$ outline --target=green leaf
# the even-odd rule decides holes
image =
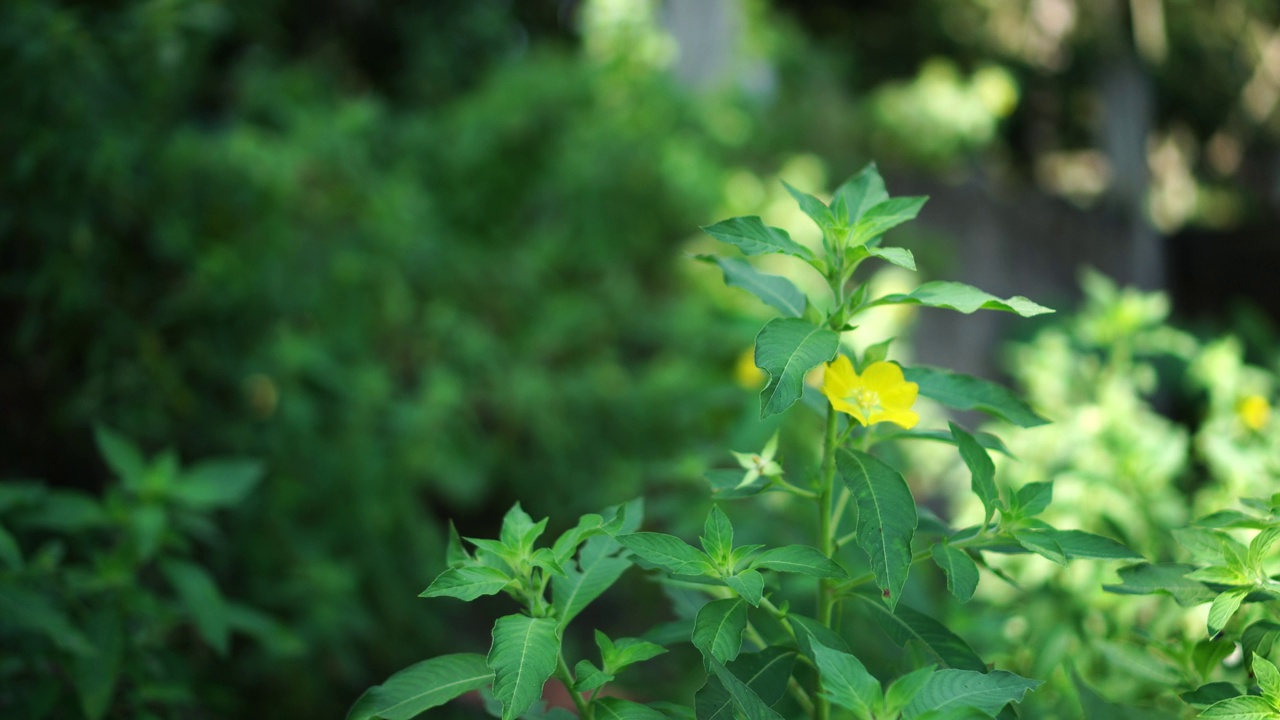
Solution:
[[[1105,591],[1118,594],[1132,594],[1136,595],[1161,593],[1171,595],[1181,606],[1190,607],[1208,602],[1216,598],[1216,593],[1202,583],[1184,578],[1187,573],[1195,570],[1197,566],[1181,563],[1140,563],[1119,569],[1117,573],[1121,579],[1121,585],[1103,585]]]
[[[727,669],[724,664],[712,656],[708,660],[712,671],[729,693],[734,705],[743,715],[747,720],[785,720],[776,712],[759,696],[757,692]]]
[[[1211,605],[1207,621],[1207,626],[1210,637],[1216,635],[1227,623],[1239,608],[1243,600],[1250,592],[1251,588],[1239,588],[1222,593],[1215,598]]]
[[[549,618],[533,618],[518,614],[503,617],[497,620],[492,631],[493,642],[486,661],[488,666],[494,673],[493,694],[503,705],[502,720],[513,720],[519,716],[541,697],[543,685],[555,670],[560,649],[560,639],[556,621]]]
[[[611,537],[597,536],[588,540],[582,547],[577,562],[566,563],[565,577],[552,577],[553,603],[561,628],[565,628],[573,618],[617,581],[620,576],[632,565],[630,560],[615,556],[623,547]]]
[[[894,429],[880,436],[882,440],[915,439],[943,442],[953,445],[957,442],[950,432],[939,430],[897,430],[895,425]],[[983,432],[972,433],[974,437],[982,447],[1002,454],[1011,458],[1015,457],[998,437],[992,434]]]
[[[741,259],[712,256],[699,256],[699,259],[718,265],[722,271],[726,285],[746,290],[768,305],[777,309],[789,317],[801,317],[806,309],[807,298],[790,280],[782,276],[763,273],[757,270],[749,263]]]
[[[766,550],[752,560],[750,567],[768,569],[780,572],[795,573],[816,577],[838,579],[847,577],[846,571],[816,548],[804,545],[788,545]]]
[[[611,673],[616,673],[626,667],[652,658],[667,652],[667,649],[655,643],[636,638],[621,638],[614,644],[598,629],[595,633],[597,644],[601,648],[602,659],[606,669]]]
[[[812,661],[815,657],[813,646],[815,641],[827,647],[845,652],[850,652],[850,648],[839,634],[817,620],[809,617],[789,612],[787,618],[796,634],[797,642],[801,651]]]
[[[1226,658],[1236,652],[1237,644],[1225,640],[1203,639],[1195,644],[1192,650],[1191,659],[1193,669],[1202,677],[1208,677],[1219,667]],[[1249,658],[1249,652],[1244,652],[1245,656]]]
[[[60,648],[72,654],[91,656],[94,652],[94,645],[69,619],[66,615],[51,599],[31,590],[7,584],[0,584],[0,617],[9,625],[42,634]]]
[[[482,596],[493,595],[503,590],[513,580],[508,574],[496,568],[484,566],[466,566],[455,568],[449,568],[442,572],[418,597],[452,597],[465,601],[470,601]]]
[[[1171,532],[1176,542],[1190,553],[1196,562],[1214,565],[1226,565],[1231,555],[1245,556],[1248,552],[1246,548],[1222,531],[1191,527],[1175,528]],[[1234,553],[1228,550],[1228,546],[1233,544],[1237,546]]]
[[[1179,697],[1188,704],[1199,709],[1204,709],[1222,700],[1239,696],[1248,693],[1231,683],[1222,681],[1205,684],[1192,691],[1180,693]],[[1128,718],[1116,716],[1115,720],[1128,720]]]
[[[1167,720],[1167,713],[1128,706],[1123,706],[1108,700],[1093,689],[1072,669],[1071,674],[1073,683],[1079,699],[1085,720]]]
[[[547,522],[546,518],[535,524],[531,518],[522,508],[518,501],[507,513],[504,517],[500,533],[500,542],[509,548],[522,550],[526,553],[532,550],[533,544],[545,529]]]
[[[1021,517],[1033,517],[1043,512],[1052,501],[1053,483],[1049,482],[1037,482],[1027,483],[1018,490],[1014,497],[1014,502]]]
[[[1280,715],[1263,697],[1244,695],[1220,701],[1210,706],[1197,716],[1203,718],[1220,718],[1224,720],[1276,720]]]
[[[866,251],[869,255],[886,261],[903,268],[914,271],[917,269],[913,254],[908,249],[897,247],[865,247]]]
[[[1203,582],[1227,585],[1242,585],[1249,584],[1249,577],[1246,573],[1239,569],[1223,566],[1208,566],[1186,574],[1187,579]]]
[[[934,281],[923,284],[910,293],[888,295],[870,303],[869,307],[889,304],[916,305],[954,310],[967,314],[983,309],[1013,312],[1025,318],[1053,312],[1052,309],[1042,306],[1022,296],[1002,299],[963,283],[946,281]]]
[[[1065,551],[1053,536],[1045,532],[1030,530],[1014,530],[1012,534],[1015,540],[1025,549],[1061,565],[1066,565],[1067,559]]]
[[[462,543],[461,539],[452,521],[448,521],[448,538],[446,554],[446,561],[449,567],[454,568],[463,566],[474,562],[473,558]]]
[[[1280,705],[1280,673],[1275,665],[1265,658],[1255,654],[1252,658],[1252,669],[1261,690],[1263,696],[1275,706]]]
[[[9,569],[18,570],[22,568],[24,564],[23,556],[19,545],[14,537],[5,529],[3,525],[0,525],[0,559]]]
[[[73,657],[68,667],[70,676],[80,700],[81,709],[88,720],[101,720],[111,708],[117,682],[120,676],[124,645],[124,636],[118,610],[112,606],[97,609],[90,614],[85,625],[86,632],[94,647],[92,655],[80,655]]]
[[[565,577],[567,574],[565,570],[558,561],[552,549],[544,547],[536,549],[529,558],[529,564],[533,567],[542,569],[555,576]]]
[[[44,483],[37,481],[9,479],[0,484],[0,514],[15,508],[27,508],[38,503],[48,494],[49,490]]]
[[[583,541],[591,537],[605,532],[603,519],[601,515],[590,513],[580,517],[578,523],[572,528],[561,535],[553,544],[551,549],[558,562],[562,564],[567,563]]]
[[[863,245],[874,238],[897,226],[916,218],[928,197],[899,197],[885,200],[866,210],[854,226],[850,242],[853,245]]]
[[[872,208],[889,199],[885,185],[876,165],[873,161],[867,165],[858,173],[845,182],[836,190],[831,203],[831,209],[837,223],[846,226],[853,226]]]
[[[1276,642],[1280,637],[1280,624],[1267,620],[1263,620],[1250,624],[1241,635],[1241,644],[1246,657],[1250,657],[1255,654],[1265,656],[1269,655],[1276,646]]]
[[[1262,572],[1263,563],[1267,558],[1275,544],[1280,538],[1280,527],[1268,527],[1254,537],[1249,546],[1247,555],[1249,568]]]
[[[764,581],[762,575],[754,569],[748,569],[734,575],[724,577],[724,582],[744,599],[753,606],[758,606],[763,595]]]
[[[703,606],[697,614],[692,635],[692,642],[703,654],[707,658],[714,658],[722,662],[727,662],[736,658],[741,650],[742,636],[747,624],[747,614],[745,601],[741,598],[731,598],[712,601]]]
[[[771,647],[757,653],[744,653],[736,660],[727,665],[727,669],[753,692],[763,704],[770,706],[779,701],[785,692],[796,657],[796,653],[781,648]],[[713,674],[695,696],[695,710],[697,720],[733,720],[733,698],[717,677]]]
[[[930,665],[913,671],[894,680],[885,693],[885,708],[890,715],[901,712],[928,682],[930,678],[936,671],[936,666]]]
[[[814,641],[812,646],[826,697],[838,705],[864,717],[870,717],[880,704],[883,698],[879,681],[867,671],[864,665],[852,654],[834,650]]]
[[[728,517],[717,505],[713,505],[704,523],[704,534],[700,539],[704,549],[714,560],[719,565],[729,558],[733,549],[733,527]]]
[[[755,341],[755,364],[769,374],[770,380],[761,394],[761,418],[783,412],[802,396],[804,375],[811,369],[834,358],[839,346],[839,335],[833,331],[816,326],[804,320],[788,318],[779,318],[770,321],[762,328]]]
[[[787,254],[810,262],[815,259],[813,252],[806,247],[793,241],[785,230],[765,225],[758,216],[732,218],[701,229],[717,239],[735,246],[748,256],[775,253]]]
[[[618,542],[644,560],[673,574],[690,575],[708,574],[714,572],[714,564],[706,554],[672,535],[653,532],[641,532],[616,536]]]
[[[919,384],[919,393],[956,410],[978,410],[1025,428],[1046,425],[1049,421],[1035,413],[1028,405],[1003,386],[972,376],[936,368],[916,366],[903,368],[905,380]]]
[[[347,714],[346,720],[370,720],[377,717],[386,720],[409,720],[432,708],[439,706],[465,693],[488,685],[493,680],[494,672],[487,667],[485,656],[469,653],[440,656],[419,662],[394,674],[380,685],[371,688],[362,694]]]
[[[814,196],[797,189],[784,181],[782,183],[787,191],[796,201],[804,213],[808,216],[824,231],[832,227],[835,223],[835,217],[826,204]]]
[[[199,565],[183,561],[170,559],[161,562],[160,568],[176,592],[181,603],[190,615],[201,637],[220,655],[226,655],[229,644],[229,621],[226,603],[212,577]]]
[[[43,496],[39,504],[22,513],[14,520],[20,520],[23,526],[68,533],[75,533],[85,530],[103,527],[111,524],[111,520],[98,502],[85,493],[72,490],[52,490]]]
[[[1050,528],[1041,532],[1053,538],[1069,560],[1080,559],[1115,560],[1141,560],[1142,556],[1120,543],[1107,537],[1078,530],[1061,530]]]
[[[142,560],[148,560],[155,556],[163,542],[168,525],[168,517],[163,506],[156,504],[148,504],[135,508],[129,515],[129,527],[139,555]]]
[[[260,481],[264,473],[264,465],[259,461],[243,459],[220,459],[200,462],[187,469],[169,489],[171,496],[179,502],[197,510],[208,510],[233,506],[245,498]]]
[[[994,463],[986,451],[971,434],[952,421],[949,428],[955,440],[961,456],[971,474],[971,488],[983,504],[985,512],[985,522],[990,522],[996,510],[1003,507],[994,479],[995,469]]]
[[[125,487],[132,490],[141,489],[147,470],[147,464],[143,456],[134,444],[105,426],[100,424],[95,426],[94,433],[98,449],[108,466]]]
[[[896,470],[866,453],[842,450],[837,454],[837,468],[842,479],[851,492],[858,512],[855,531],[858,544],[869,557],[872,571],[886,603],[892,608],[897,604],[912,563],[911,541],[918,521],[915,502],[905,481]]]
[[[1192,521],[1192,525],[1208,528],[1241,528],[1262,529],[1269,526],[1267,522],[1246,513],[1236,510],[1222,510],[1199,518]]]
[[[935,543],[932,548],[932,555],[935,562],[944,572],[946,576],[948,590],[962,603],[967,602],[973,595],[979,580],[978,567],[972,558],[962,550],[953,547],[945,543]]]
[[[962,639],[938,621],[905,605],[900,605],[891,610],[876,598],[866,594],[858,593],[851,596],[860,601],[859,606],[869,610],[873,621],[901,648],[915,641],[935,659],[944,666],[981,672],[986,670],[986,665],[973,649]]]
[[[595,712],[594,717],[603,720],[667,720],[665,715],[658,711],[644,705],[618,698],[608,697],[598,700],[595,704]]]
[[[575,680],[572,688],[577,692],[587,692],[601,687],[613,680],[614,676],[603,671],[587,660],[581,660],[575,665],[573,673]]]
[[[1042,681],[1029,679],[1004,671],[985,673],[965,670],[947,669],[936,672],[916,695],[905,710],[904,717],[909,720],[929,711],[971,706],[993,716],[1010,702],[1020,702],[1027,692],[1040,686]]]

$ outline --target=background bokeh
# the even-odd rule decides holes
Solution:
[[[113,0],[10,0],[0,8],[0,478],[0,715],[7,717],[333,717],[395,669],[450,648],[484,651],[489,627],[460,605],[415,597],[442,567],[447,517],[469,536],[488,537],[513,501],[562,528],[580,513],[647,493],[652,521],[682,532],[696,529],[707,506],[702,475],[773,432],[754,419],[756,378],[742,360],[767,309],[720,285],[718,271],[692,258],[713,246],[696,228],[732,215],[758,214],[803,238],[805,222],[778,180],[821,195],[873,159],[895,195],[930,194],[922,219],[896,234],[919,258],[923,278],[961,279],[1001,296],[1023,294],[1068,312],[1036,324],[993,317],[884,316],[875,327],[900,337],[895,356],[1016,382],[1061,428],[1025,442],[1023,481],[1083,472],[1053,448],[1103,442],[1091,473],[1132,478],[1135,493],[1161,498],[1150,516],[1105,523],[1151,556],[1170,552],[1161,528],[1260,489],[1279,442],[1268,412],[1276,397],[1280,181],[1280,5],[1262,0],[922,0],[910,3],[789,0]],[[168,492],[186,468],[213,456],[259,461],[242,497],[200,505]],[[117,434],[155,464],[131,482],[95,439],[95,426]],[[1154,294],[1128,294],[1093,274],[1084,316],[1073,320],[1084,266]],[[923,458],[912,482],[941,498],[948,468]],[[231,638],[221,650],[203,597],[224,597]],[[1124,635],[1083,610],[1069,620],[1095,636]],[[1094,576],[1061,580],[1060,594],[1103,582]],[[182,582],[194,565],[214,588]],[[874,280],[890,287],[908,280],[888,271]],[[85,645],[65,641],[67,626],[81,629]]]

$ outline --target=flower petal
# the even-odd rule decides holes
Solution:
[[[918,383],[904,382],[898,385],[883,389],[879,393],[881,405],[887,409],[906,409],[911,407],[917,399],[918,393]]]
[[[867,366],[861,376],[868,387],[882,394],[884,389],[905,383],[904,375],[900,367],[894,363],[883,361],[877,361]]]
[[[910,429],[919,423],[919,415],[913,411],[909,410],[903,410],[889,409],[877,413],[873,413],[870,419],[872,423],[887,422],[894,423],[906,429]]]
[[[823,393],[830,398],[844,398],[857,381],[858,377],[848,357],[840,353],[834,361],[827,363],[825,367],[822,388]]]

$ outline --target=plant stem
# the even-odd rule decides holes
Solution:
[[[827,409],[826,432],[823,453],[822,473],[818,499],[819,529],[819,548],[825,557],[832,558],[834,551],[834,541],[832,525],[832,496],[836,469],[835,460],[835,452],[837,445],[838,416],[835,408],[829,405]],[[834,604],[834,584],[830,579],[824,578],[819,581],[817,601],[819,622],[830,628]],[[816,720],[828,720],[830,711],[829,702],[822,696],[820,680],[816,702]]]
[[[788,690],[806,714],[812,715],[814,710],[813,702],[801,684],[800,684],[793,675],[788,680]],[[748,622],[746,629],[748,637],[762,649],[769,647],[769,643],[762,636],[752,623]],[[788,625],[787,629],[791,631]]]
[[[557,654],[557,661],[556,676],[562,682],[573,701],[578,711],[579,717],[583,720],[589,720],[593,717],[589,706],[584,700],[581,694],[573,689],[574,679],[566,663],[562,654]]]

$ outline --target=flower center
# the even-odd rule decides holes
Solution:
[[[754,469],[758,472],[763,473],[766,468],[766,461],[760,454],[752,454],[750,457],[751,461],[754,465]]]
[[[856,406],[868,415],[880,408],[880,398],[876,391],[864,387],[855,389],[852,394],[851,399]]]

